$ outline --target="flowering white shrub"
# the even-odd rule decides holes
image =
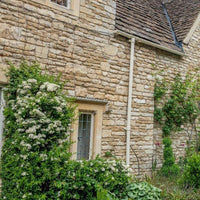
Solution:
[[[18,69],[13,67],[10,71],[10,83],[8,86],[6,95],[7,99],[7,106],[5,110],[5,128],[4,132],[5,140],[3,148],[1,169],[2,182],[3,180],[1,198],[10,200],[19,199],[31,199],[35,200],[44,199],[51,199],[52,194],[56,193],[57,187],[53,190],[49,189],[54,187],[55,181],[60,175],[60,171],[63,167],[65,162],[70,159],[69,146],[70,145],[69,138],[69,130],[73,115],[73,107],[62,91],[62,87],[52,76],[46,75],[42,75],[41,72],[37,66],[31,66],[23,65]]]

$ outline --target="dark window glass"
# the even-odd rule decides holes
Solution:
[[[84,113],[79,116],[78,136],[77,151],[77,158],[78,160],[83,159],[89,159],[90,153],[90,148],[91,132],[92,126],[92,114],[88,114]]]
[[[59,5],[64,6],[68,8],[69,8],[69,0],[51,0],[51,2],[53,2]]]

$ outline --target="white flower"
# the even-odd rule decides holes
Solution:
[[[24,172],[20,175],[24,176],[28,173]]]
[[[37,82],[37,80],[35,79],[28,79],[27,81],[28,83],[32,83],[36,84]]]
[[[47,85],[47,91],[50,92],[56,91],[56,90],[60,88],[60,86],[56,84],[50,83],[48,84]]]
[[[31,134],[32,133],[36,133],[36,126],[31,126],[33,127],[29,127],[26,131],[26,133]]]
[[[44,90],[46,87],[46,85],[44,84],[40,86],[40,90]]]
[[[105,171],[105,168],[100,169],[103,171]]]
[[[45,154],[40,154],[40,158],[41,157],[43,161],[47,159],[47,155]]]
[[[19,156],[25,160],[27,157],[27,155],[21,155]]]
[[[43,113],[38,109],[34,109],[33,108],[32,113],[35,113],[37,116],[41,117],[45,117],[45,114]]]

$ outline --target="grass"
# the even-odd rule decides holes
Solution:
[[[161,189],[162,189],[162,200],[200,200],[200,189],[188,188],[184,187],[186,188],[181,187],[179,183],[179,177],[173,177],[169,178],[160,176],[158,175],[156,175],[152,178],[147,178],[147,181],[153,185]]]

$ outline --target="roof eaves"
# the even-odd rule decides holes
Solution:
[[[162,45],[157,44],[147,40],[143,39],[131,34],[118,30],[116,30],[115,33],[116,34],[123,36],[130,39],[133,38],[135,38],[135,40],[142,43],[150,46],[155,47],[162,50],[172,53],[176,55],[182,56],[186,56],[185,55],[184,51],[177,51],[170,48],[166,47]]]

